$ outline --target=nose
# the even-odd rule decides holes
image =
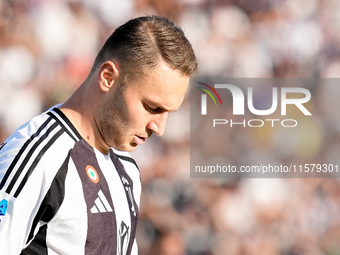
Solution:
[[[164,133],[168,116],[168,112],[164,112],[160,114],[158,114],[153,116],[152,120],[148,123],[147,128],[157,135],[158,136],[162,136]]]

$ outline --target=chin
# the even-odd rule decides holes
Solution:
[[[130,152],[132,152],[136,150],[138,145],[136,144],[131,144],[127,145],[114,145],[111,147],[119,151]]]
[[[124,151],[128,152],[132,152],[136,150],[138,146],[139,145],[133,145],[125,147]]]

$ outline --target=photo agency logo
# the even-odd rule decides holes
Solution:
[[[201,96],[201,116],[205,116],[217,109],[208,109],[207,94],[213,101],[215,106],[219,105],[214,97],[216,96],[220,103],[221,108],[223,105],[222,100],[220,95],[227,93],[232,96],[232,116],[246,116],[246,110],[253,116],[262,116],[258,118],[239,120],[222,118],[213,118],[211,124],[214,128],[220,125],[227,125],[231,127],[240,127],[240,126],[253,128],[258,127],[262,127],[267,124],[273,127],[280,125],[283,127],[296,127],[298,124],[298,120],[284,117],[287,117],[287,108],[291,105],[301,112],[305,116],[312,116],[311,112],[306,108],[305,104],[309,102],[311,98],[311,93],[308,89],[300,87],[272,87],[271,96],[271,106],[266,109],[257,109],[254,104],[254,94],[253,87],[247,87],[245,94],[239,86],[228,84],[215,84],[212,86],[202,82],[196,82],[205,87],[196,87],[200,90],[204,92]],[[272,114],[278,115],[278,110],[281,118],[271,118]],[[223,104],[227,106],[229,104]]]
[[[340,126],[340,115],[336,113],[340,103],[340,92],[339,79],[293,78],[222,78],[216,77],[215,81],[208,77],[199,77],[190,88],[190,176],[194,178],[321,178],[340,178],[340,164],[338,155]]]
[[[201,97],[201,113],[202,115],[206,115],[207,113],[207,95],[208,94],[211,97],[216,107],[217,105],[216,101],[214,97],[210,91],[206,89],[201,87],[196,87],[199,89],[205,92],[208,93],[206,94],[202,94]],[[202,85],[211,90],[217,97],[219,101],[221,106],[222,106],[222,102],[220,97],[216,90],[211,86],[207,84],[201,82],[197,82],[197,83]]]

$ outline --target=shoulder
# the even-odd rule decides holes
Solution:
[[[61,149],[66,147],[64,147],[69,141],[71,146],[74,142],[69,136],[63,136],[65,130],[58,122],[55,116],[51,116],[51,111],[49,110],[33,118],[21,126],[9,137],[6,140],[0,147],[0,162],[6,159],[10,159],[14,157],[19,157],[19,155],[24,155],[28,154],[33,156],[34,153],[41,153],[46,152],[48,148]],[[63,140],[62,142],[59,140]]]
[[[35,117],[17,129],[0,147],[0,190],[5,188],[9,193],[12,189],[15,194],[19,194],[20,190],[15,191],[18,182],[22,188],[27,183],[28,179],[40,178],[47,175],[53,178],[55,174],[66,159],[70,149],[74,146],[75,140],[68,135],[64,127],[59,124],[55,116],[50,115],[50,110]],[[35,183],[40,183],[37,179]]]
[[[42,143],[42,139],[47,136],[46,132],[53,124],[53,120],[45,113],[35,117],[21,126],[10,136],[9,136],[1,146],[0,155],[0,161],[2,166],[5,161],[9,160],[14,157],[19,157],[18,153],[22,154],[26,154],[30,151],[35,150],[33,149],[39,145],[36,143]]]

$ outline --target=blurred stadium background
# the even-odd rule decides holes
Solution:
[[[63,102],[84,80],[100,47],[115,28],[130,18],[146,14],[156,14],[168,16],[181,26],[195,49],[200,65],[199,77],[229,77],[252,78],[281,77],[322,77],[331,78],[340,77],[340,2],[336,0],[126,0],[0,0],[0,143],[18,127],[26,121],[57,103]],[[137,237],[141,255],[308,255],[340,255],[340,187],[338,179],[245,179],[230,181],[219,179],[190,179],[190,143],[189,94],[181,109],[169,118],[166,134],[161,138],[154,138],[133,153],[140,167],[143,189]],[[331,155],[339,155],[340,147],[333,141],[328,141]],[[324,129],[314,129],[316,141],[322,140]],[[334,121],[335,141],[339,140],[340,124]],[[321,89],[313,91],[315,97],[322,97],[325,92]],[[313,144],[314,151],[321,150],[321,142]],[[329,114],[329,107],[318,113],[319,115]],[[244,153],[240,152],[234,157],[244,157]]]

